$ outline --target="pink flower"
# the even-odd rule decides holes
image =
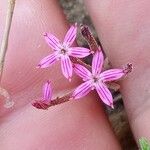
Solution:
[[[63,42],[61,43],[55,36],[51,34],[47,34],[47,33],[43,36],[45,36],[45,39],[48,44],[54,51],[54,52],[41,60],[38,66],[40,68],[46,68],[53,64],[55,61],[60,59],[61,61],[61,67],[63,75],[68,79],[71,79],[72,75],[72,63],[69,56],[80,58],[82,58],[88,56],[90,54],[90,50],[86,48],[80,47],[71,47],[71,46],[75,40],[77,32],[77,24],[73,25],[72,25],[66,34]]]
[[[43,89],[43,100],[45,103],[49,103],[50,102],[52,97],[52,92],[51,83],[52,82],[48,81],[44,84]]]
[[[122,77],[131,71],[132,67],[131,64],[128,64],[127,68],[123,69],[112,69],[105,71],[101,73],[102,68],[104,60],[103,54],[102,51],[98,51],[94,54],[92,62],[92,72],[91,72],[81,65],[77,64],[74,64],[74,70],[76,74],[82,78],[85,82],[78,86],[73,93],[72,97],[75,99],[78,99],[86,95],[92,90],[96,89],[97,92],[102,101],[107,105],[112,107],[113,109],[113,98],[111,93],[107,87],[105,83],[106,82],[108,82],[120,79]]]
[[[50,81],[48,81],[44,84],[43,89],[43,96],[42,100],[40,100],[32,102],[32,105],[37,108],[40,109],[47,109],[48,108],[48,104],[51,102],[52,94],[52,90]]]

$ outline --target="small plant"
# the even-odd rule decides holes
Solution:
[[[41,98],[32,102],[33,106],[39,109],[46,109],[52,106],[60,104],[66,102],[70,100],[76,100],[87,95],[91,91],[96,90],[100,98],[104,103],[114,109],[113,102],[113,98],[111,93],[108,88],[110,83],[113,81],[116,81],[122,78],[132,71],[132,64],[128,63],[124,68],[112,69],[107,69],[104,67],[105,59],[102,48],[98,45],[93,35],[87,26],[83,25],[80,26],[80,30],[83,37],[89,45],[90,49],[82,47],[72,47],[73,43],[77,36],[77,23],[76,23],[70,27],[65,36],[63,41],[61,41],[51,33],[45,33],[44,36],[47,44],[53,49],[53,53],[43,58],[38,65],[37,68],[45,68],[49,67],[53,64],[58,60],[62,61],[61,62],[61,68],[63,76],[71,82],[71,78],[73,74],[73,72],[77,75],[83,79],[83,83],[78,86],[72,91],[66,95],[59,97],[53,98],[52,92],[51,80],[44,84],[44,91],[43,93],[45,98]],[[92,56],[92,64],[87,64],[81,59],[90,55]]]
[[[150,145],[149,141],[145,138],[140,138],[139,140],[140,150],[150,150]]]

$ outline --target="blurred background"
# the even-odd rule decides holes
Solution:
[[[116,135],[120,141],[121,144],[123,148],[123,150],[136,150],[138,149],[133,138],[128,122],[127,117],[125,112],[121,95],[119,91],[112,91],[114,99],[115,108],[114,110],[110,110],[110,109],[106,107],[106,113],[108,114],[110,122],[111,123]],[[59,0],[60,4],[64,11],[64,13],[66,16],[66,17],[70,24],[73,23],[77,22],[79,24],[81,23],[89,26],[91,31],[92,31],[98,43],[100,42],[100,39],[98,39],[96,32],[89,16],[83,4],[83,0]],[[89,47],[88,46],[86,42],[79,33],[79,34],[77,42],[80,46],[81,45],[85,47]]]

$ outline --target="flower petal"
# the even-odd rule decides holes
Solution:
[[[75,64],[73,65],[74,67],[73,68],[76,74],[79,76],[85,81],[91,77],[91,72],[83,66],[79,64]]]
[[[101,51],[95,51],[97,52],[93,55],[92,66],[92,71],[93,75],[96,75],[101,72],[104,60],[103,52]]]
[[[58,40],[55,36],[51,34],[45,33],[45,36],[44,34],[45,39],[48,44],[52,49],[56,50],[60,49],[61,44],[60,43],[59,38]]]
[[[52,90],[50,81],[48,81],[44,84],[43,89],[43,100],[47,102],[49,102],[51,100],[52,96]]]
[[[64,44],[69,46],[72,45],[76,37],[77,31],[77,24],[73,25],[72,25],[66,34],[64,40]]]
[[[85,96],[91,91],[92,85],[91,81],[86,81],[88,82],[85,82],[78,86],[73,93],[72,96],[74,99],[78,99],[84,96]]]
[[[80,47],[73,47],[69,49],[70,51],[70,55],[74,57],[83,58],[89,55],[90,55],[90,50],[86,48]]]
[[[105,71],[100,74],[101,81],[102,79],[103,81],[104,82],[105,82],[117,80],[124,76],[125,74],[123,71],[123,69],[111,69],[106,71]]]
[[[61,59],[61,66],[62,72],[65,77],[70,80],[72,76],[72,63],[69,57],[70,56],[64,55],[66,56],[62,56]]]
[[[52,54],[51,54],[42,59],[38,65],[39,68],[46,68],[53,64],[57,59],[57,55],[54,53]]]
[[[113,98],[111,93],[105,84],[101,83],[97,83],[95,86],[97,92],[103,102],[107,105],[112,107],[113,109]]]

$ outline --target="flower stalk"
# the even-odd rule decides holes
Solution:
[[[83,37],[87,42],[90,48],[93,52],[96,52],[97,50],[101,50],[96,41],[88,26],[82,25],[81,23],[80,27],[81,33]]]
[[[70,93],[66,95],[61,97],[56,97],[56,98],[52,100],[47,103],[44,102],[40,100],[41,101],[33,101],[32,104],[33,106],[39,109],[44,109],[44,110],[49,108],[49,107],[53,106],[67,102],[71,99],[71,93]]]

